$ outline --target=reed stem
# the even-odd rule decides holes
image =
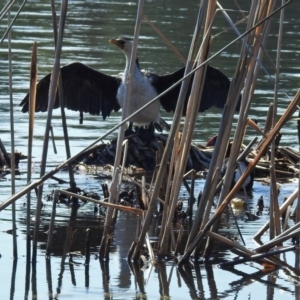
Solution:
[[[123,122],[129,115],[129,110],[131,90],[131,84],[133,79],[135,63],[137,55],[137,51],[138,41],[141,25],[143,10],[144,2],[143,0],[139,0],[136,22],[134,32],[134,36],[131,56],[129,64],[129,74],[126,82],[125,93],[125,104],[122,110],[122,118]],[[99,252],[100,256],[105,257],[109,254],[104,251],[107,247],[106,245],[109,240],[110,229],[112,214],[111,208],[109,208],[107,214],[104,229]],[[120,165],[121,160],[122,146],[124,137],[125,127],[125,122],[119,128],[116,151],[115,156],[114,167],[115,171]],[[114,175],[113,180],[111,187],[111,192],[109,200],[109,203],[114,203],[118,197],[118,190],[117,188],[119,177]]]
[[[300,89],[296,94],[294,98],[289,105],[285,112],[278,121],[267,137],[261,149],[257,154],[257,155],[253,160],[248,166],[244,173],[236,184],[226,197],[215,213],[207,223],[203,229],[199,232],[197,236],[192,242],[186,250],[184,254],[179,262],[180,265],[187,261],[192,252],[195,248],[202,240],[207,233],[210,228],[220,217],[222,213],[227,206],[230,202],[233,197],[253,170],[261,157],[264,150],[270,145],[272,140],[277,135],[279,131],[291,117],[300,101]]]
[[[66,154],[67,159],[71,158],[71,153],[69,139],[67,125],[65,112],[64,107],[64,100],[63,85],[62,78],[59,74],[58,85],[58,91],[60,103],[61,115],[62,123],[64,138]],[[56,13],[54,0],[51,0],[52,19],[53,23],[54,43],[56,48],[58,36],[57,29]],[[74,176],[73,168],[71,163],[67,164],[69,175],[70,182],[70,186],[71,190],[75,192],[76,190],[76,184]]]
[[[55,98],[60,68],[60,58],[62,47],[64,29],[65,23],[68,4],[68,0],[62,0],[58,35],[57,45],[55,53],[55,60],[53,68],[49,90],[48,108],[48,112],[43,145],[42,158],[41,164],[40,177],[45,176],[47,158],[49,138],[50,126],[51,126],[52,112]],[[38,194],[37,205],[36,209],[34,233],[33,242],[33,263],[36,262],[36,252],[38,233],[39,226],[40,212],[42,207],[42,203],[43,185],[41,185],[38,190]]]
[[[8,35],[8,56],[9,78],[9,87],[10,109],[10,116],[11,150],[11,160],[10,164],[11,174],[11,191],[13,195],[15,192],[15,150],[14,139],[15,141],[14,132],[14,127],[13,98],[12,75],[12,53],[11,34],[11,30],[9,30]],[[13,257],[16,259],[18,255],[17,245],[16,218],[16,210],[15,203],[13,203],[12,208],[12,223],[13,233],[12,231],[13,237]],[[10,21],[10,11],[8,11],[8,24]]]
[[[34,122],[35,112],[36,94],[37,72],[37,46],[36,41],[33,45],[31,63],[30,79],[29,102],[29,122],[28,137],[27,172],[27,180],[28,184],[31,180],[32,172],[32,154],[33,138]],[[31,191],[27,195],[27,216],[26,220],[27,242],[26,249],[27,247],[27,253],[26,257],[29,264],[30,263],[31,255],[31,234],[30,230],[31,218]]]

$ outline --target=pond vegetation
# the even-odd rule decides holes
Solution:
[[[299,177],[299,153],[291,147],[280,146],[281,131],[299,108],[300,91],[296,92],[282,113],[278,114],[278,97],[280,67],[281,41],[284,31],[284,9],[291,2],[257,1],[250,2],[247,15],[240,20],[246,24],[244,33],[240,33],[224,9],[221,16],[228,20],[231,29],[238,33],[237,37],[216,52],[210,53],[211,39],[218,39],[213,30],[217,7],[222,8],[214,1],[201,1],[185,69],[185,75],[169,132],[156,133],[151,142],[145,143],[137,134],[124,138],[126,122],[133,116],[122,115],[123,120],[76,154],[71,156],[65,112],[61,102],[61,117],[67,160],[57,164],[48,160],[48,149],[52,139],[52,108],[57,91],[62,96],[62,83],[59,76],[68,6],[68,1],[62,0],[59,18],[56,18],[55,3],[51,1],[55,46],[54,63],[49,91],[49,101],[40,166],[37,171],[33,169],[32,152],[37,75],[37,43],[33,43],[30,75],[28,151],[26,157],[14,150],[14,114],[10,114],[11,150],[9,154],[0,140],[0,160],[3,179],[10,175],[11,195],[0,203],[0,211],[11,209],[11,228],[4,231],[12,235],[11,255],[14,259],[11,283],[10,299],[14,299],[18,252],[17,223],[21,224],[26,246],[25,300],[32,290],[33,298],[38,296],[39,256],[45,255],[45,275],[49,299],[60,299],[65,268],[68,264],[72,284],[76,287],[76,269],[84,270],[85,287],[90,287],[91,273],[95,272],[95,261],[99,262],[102,284],[101,295],[106,299],[128,297],[136,299],[153,296],[152,292],[146,292],[146,277],[154,267],[158,277],[156,297],[176,299],[176,294],[170,290],[170,282],[177,278],[178,288],[184,283],[187,287],[180,293],[179,300],[187,292],[192,299],[225,298],[229,295],[238,295],[239,286],[255,281],[268,286],[267,299],[273,299],[277,289],[297,298],[299,294],[299,221],[298,188],[293,180]],[[240,51],[219,126],[218,136],[212,147],[193,143],[193,139],[207,64],[227,49],[239,43]],[[248,117],[258,75],[268,48],[269,22],[273,17],[278,19],[278,42],[273,74],[275,79],[274,100],[269,107],[264,128],[260,127]],[[117,244],[121,245],[120,268],[128,268],[121,280],[134,279],[136,286],[129,296],[124,292],[110,291],[110,270]],[[171,44],[160,30],[143,13],[143,1],[138,1],[133,46],[136,51],[143,18],[167,45]],[[212,265],[218,265],[218,273],[242,276],[241,280],[231,283],[231,291],[218,291],[218,280],[214,280]],[[270,202],[266,205],[262,196],[247,202],[253,187],[253,181],[269,185]],[[255,240],[256,247],[247,247],[242,232],[240,220],[260,226],[246,238]],[[51,264],[54,257],[59,257],[60,263],[57,286],[54,293]],[[14,187],[22,165],[26,170],[26,186],[17,192]],[[11,78],[11,31],[14,27],[8,26],[3,38],[8,40],[9,69]],[[187,110],[182,124],[185,96],[192,73],[194,75]],[[276,284],[275,274],[281,269],[291,286],[286,287]],[[259,136],[244,144],[246,127],[250,124]],[[0,17],[9,14],[14,7],[12,2],[8,2],[1,12]],[[239,105],[239,115],[233,138],[231,136],[234,114]],[[283,257],[285,252],[294,254],[295,262],[294,266]],[[209,296],[205,295],[207,290],[203,285],[203,269],[208,277]],[[102,143],[116,129],[119,135],[109,143]],[[279,196],[286,185],[290,191],[284,193],[285,201],[279,206]],[[89,181],[83,189],[79,188],[78,181]],[[26,199],[20,208],[15,202],[22,197]],[[252,176],[251,186],[247,189],[243,184]],[[22,210],[22,219],[17,221],[17,212]],[[79,299],[83,294],[74,292],[74,297]],[[128,90],[132,81],[129,73]],[[35,172],[40,174],[32,180]],[[242,171],[242,162],[247,162]],[[23,159],[28,159],[25,167]],[[229,255],[230,250],[236,257]]]

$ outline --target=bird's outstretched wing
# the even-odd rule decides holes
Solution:
[[[101,112],[104,119],[109,116],[112,110],[118,111],[120,107],[116,98],[118,88],[121,81],[121,78],[104,74],[77,62],[61,67],[61,75],[63,84],[64,106],[65,107],[71,110],[89,113],[93,115],[99,115]],[[42,112],[47,111],[48,105],[48,94],[50,83],[51,74],[49,74],[37,84],[36,105],[36,112]],[[21,103],[22,108],[22,112],[28,112],[29,108],[29,95],[27,95]],[[54,108],[58,108],[60,105],[59,97],[57,92]]]
[[[208,65],[207,67],[205,80],[199,112],[202,112],[209,109],[210,107],[214,106],[218,108],[223,108],[226,102],[227,96],[229,90],[230,84],[230,80],[220,71]],[[147,74],[151,80],[153,85],[156,89],[159,94],[161,93],[171,86],[183,77],[185,68],[183,67],[173,73],[161,76],[150,73]],[[165,95],[160,98],[161,105],[167,112],[174,111],[176,107],[181,84],[179,84],[173,89]],[[187,103],[191,88],[191,84],[190,84],[185,103],[184,115],[186,112]],[[192,82],[193,76],[192,78],[190,82]]]

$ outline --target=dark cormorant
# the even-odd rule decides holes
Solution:
[[[234,174],[231,185],[231,190],[241,177],[245,171],[249,164],[249,162],[247,158],[243,158],[240,162],[237,163],[237,166],[235,171]],[[251,192],[253,186],[255,174],[255,170],[253,170],[246,179],[240,189],[244,189],[244,187],[247,192]],[[225,155],[225,159],[224,159],[221,171],[222,178],[225,174],[227,168],[228,160],[231,150],[232,144],[228,143],[227,149]],[[206,148],[207,147],[215,146],[217,141],[218,135],[216,135],[210,139],[206,144]],[[251,123],[248,124],[251,125]]]
[[[72,63],[61,68],[61,75],[63,84],[64,102],[64,106],[71,110],[89,113],[93,115],[98,115],[101,113],[104,120],[110,115],[113,110],[117,111],[124,106],[125,86],[125,82],[128,77],[129,65],[133,43],[131,39],[125,38],[120,38],[116,39],[111,39],[109,42],[118,46],[124,52],[126,59],[126,64],[124,72],[116,76],[111,76],[92,69],[83,64],[78,62]],[[183,77],[185,68],[183,67],[173,73],[164,75],[159,75],[139,69],[138,60],[135,65],[132,85],[129,114],[131,114],[143,106],[155,97],[167,89]],[[202,99],[199,111],[202,112],[214,106],[222,109],[226,101],[230,83],[229,79],[220,71],[208,65],[206,72],[205,82],[202,95]],[[138,114],[133,117],[130,121],[139,126],[147,125],[159,121],[160,115],[160,105],[168,112],[175,110],[180,89],[180,83],[172,90]],[[50,73],[37,84],[36,105],[36,112],[42,112],[47,111],[48,103],[48,93],[51,75]],[[28,112],[29,108],[29,95],[27,95],[21,103],[22,108],[22,112]],[[60,104],[57,92],[54,108],[58,108]],[[185,114],[188,99],[187,95],[184,111]]]

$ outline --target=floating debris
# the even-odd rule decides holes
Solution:
[[[136,134],[132,135],[127,138],[129,144],[128,148],[128,152],[125,165],[127,174],[134,176],[153,172],[156,166],[156,158],[160,143],[165,147],[168,135],[156,133],[151,141],[146,143]],[[76,170],[82,171],[90,174],[95,173],[103,178],[111,178],[113,171],[113,167],[115,156],[117,137],[109,143],[101,144],[86,152],[77,159]],[[299,170],[297,164],[300,159],[300,154],[289,147],[278,147],[277,156],[275,160],[275,170],[277,178],[279,182],[285,182],[298,176]],[[198,143],[192,144],[187,162],[186,171],[195,170],[197,178],[205,178],[210,165],[211,160],[214,149],[212,146],[207,147]],[[254,175],[256,180],[263,181],[269,184],[270,164],[269,154],[261,158],[255,168]],[[252,149],[246,158],[249,163],[255,158],[258,150]],[[243,146],[240,153],[247,147]],[[289,152],[289,158],[286,156]]]
[[[4,171],[8,168],[11,168],[11,153],[7,153],[7,152],[1,140],[0,141],[0,172]],[[27,159],[27,156],[24,155],[20,152],[16,151],[15,154],[15,169],[18,169],[19,167],[19,161],[23,159]]]

